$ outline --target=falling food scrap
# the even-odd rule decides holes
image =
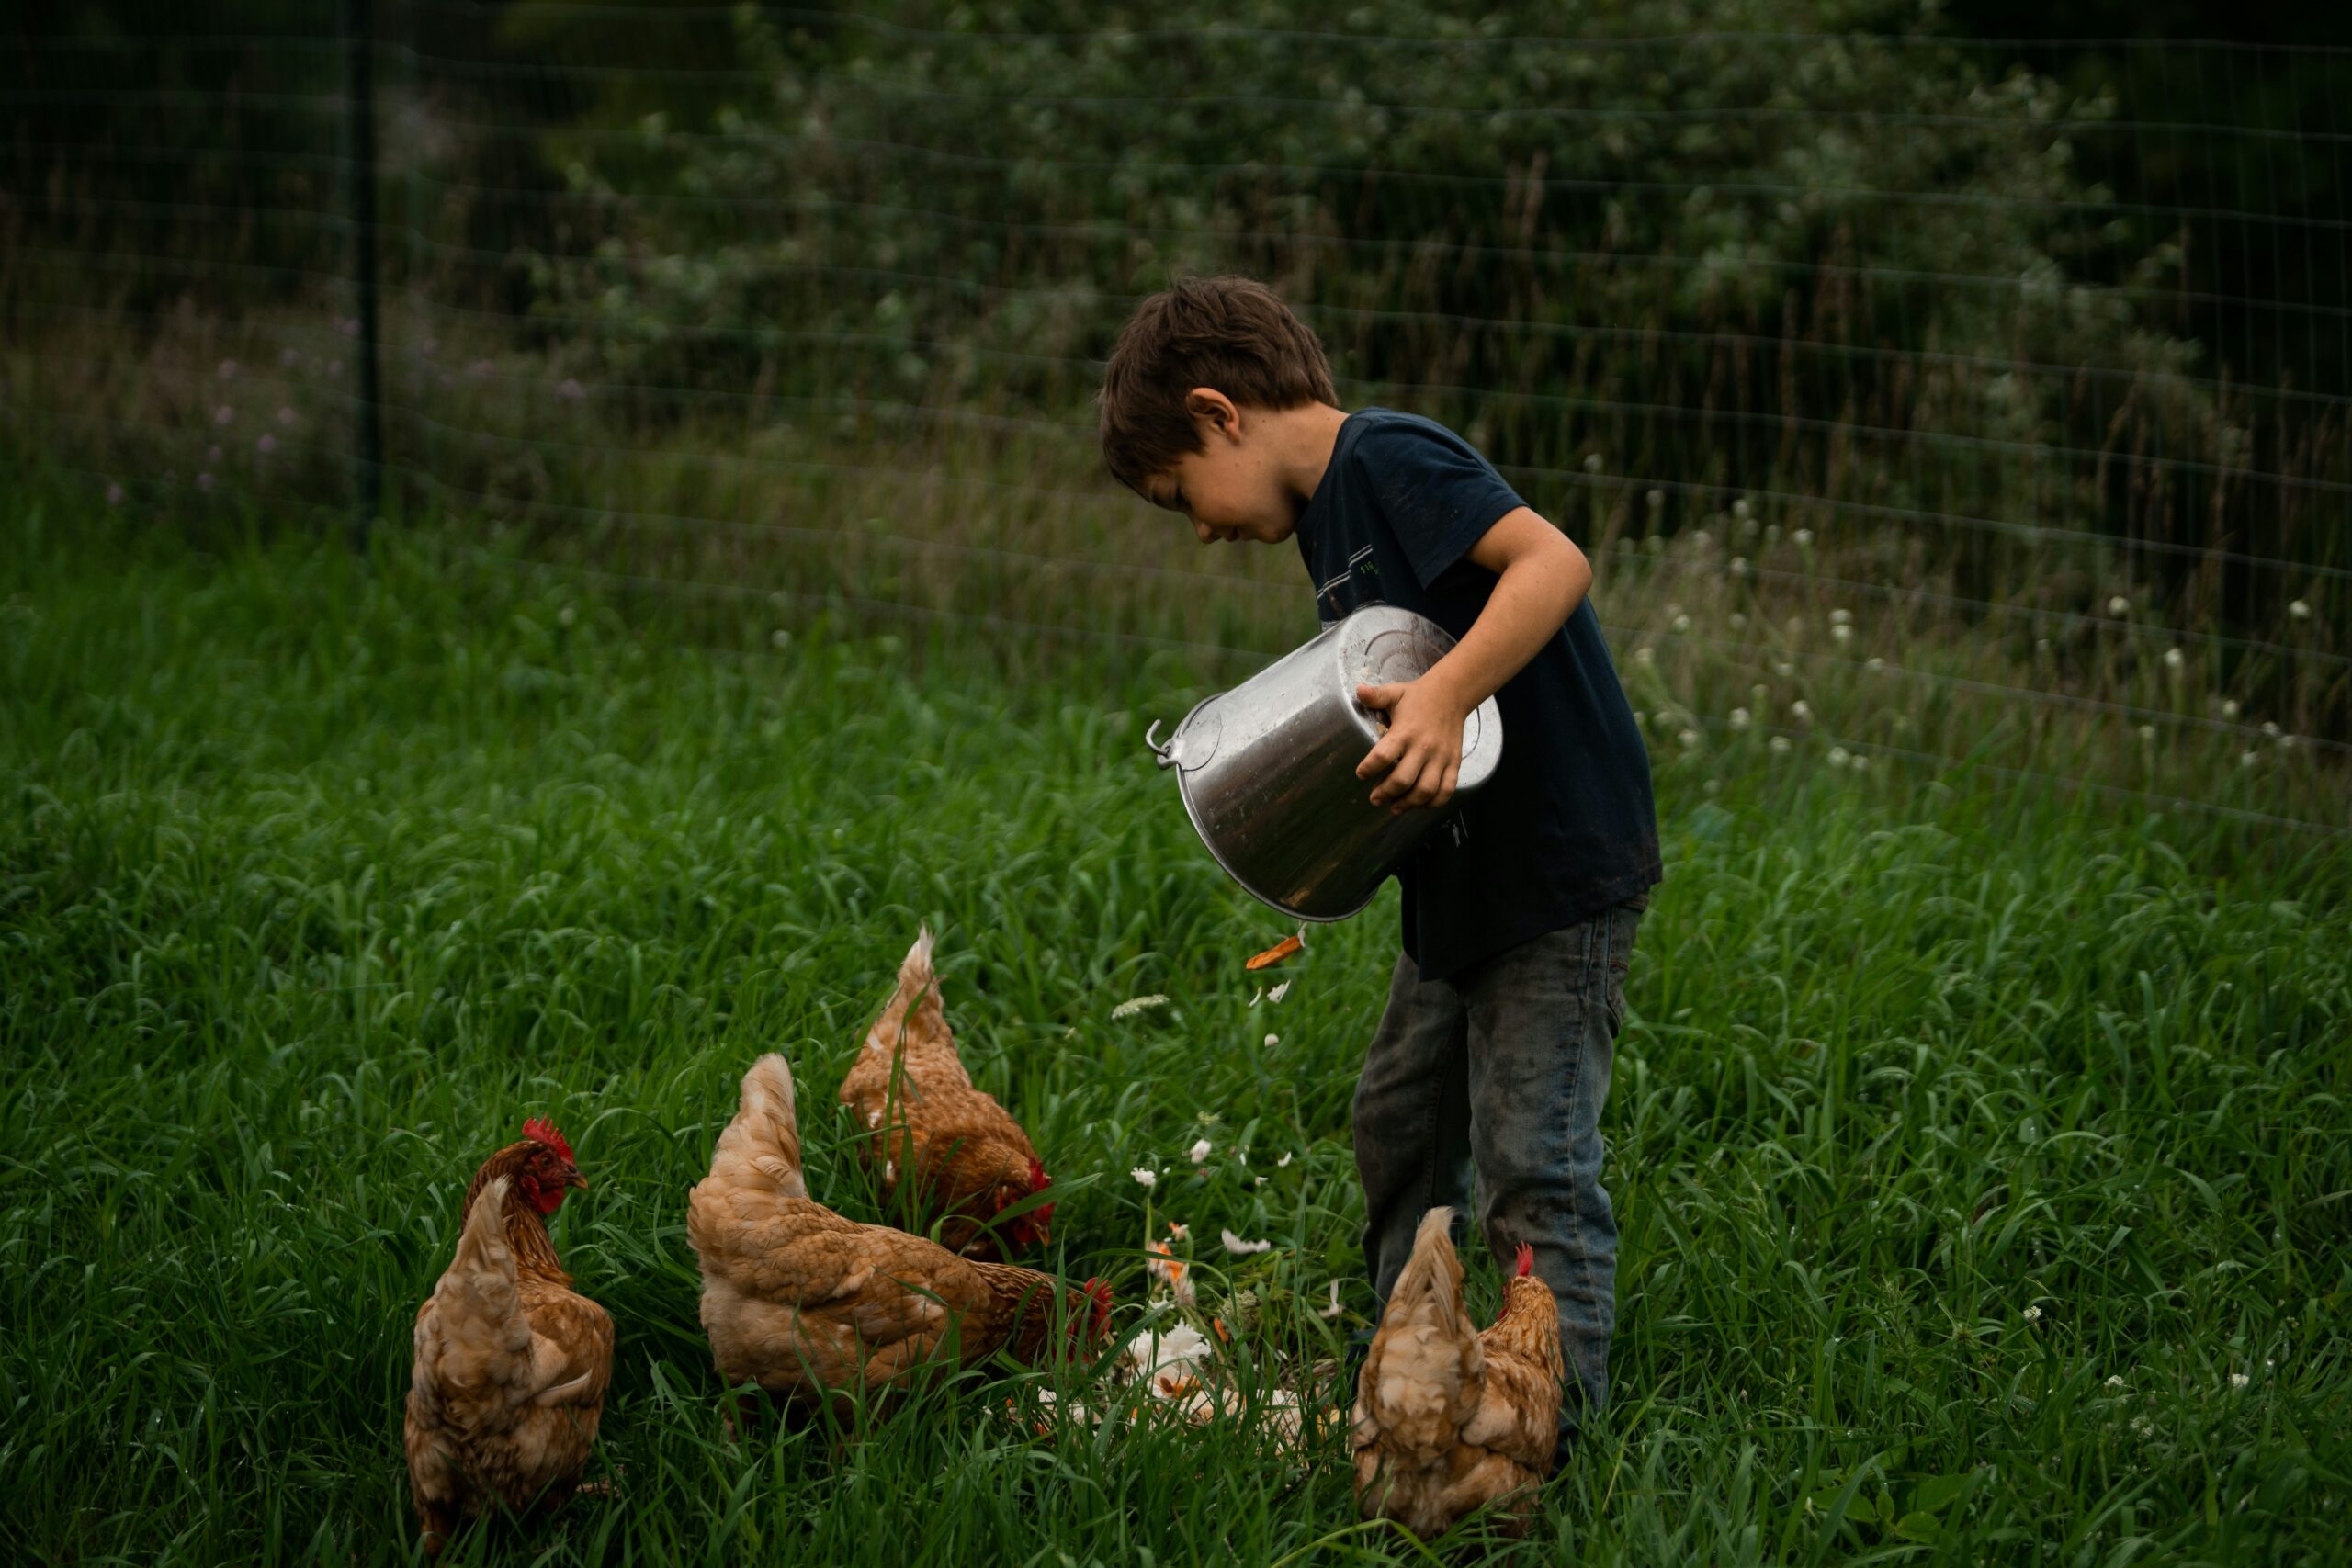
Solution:
[[[1221,1239],[1225,1247],[1229,1253],[1238,1256],[1247,1256],[1269,1251],[1273,1244],[1270,1240],[1246,1240],[1227,1227],[1221,1231]]]
[[[1340,1301],[1340,1287],[1338,1280],[1332,1280],[1329,1286],[1329,1304],[1318,1313],[1318,1316],[1327,1319],[1334,1319],[1341,1314],[1343,1308]]]
[[[1172,1248],[1165,1242],[1154,1240],[1148,1243],[1148,1250],[1154,1255],[1148,1262],[1148,1271],[1156,1279],[1167,1282],[1177,1305],[1189,1308],[1195,1303],[1195,1292],[1189,1276],[1189,1265],[1173,1257]]]
[[[1268,999],[1276,1004],[1282,1002],[1295,983],[1291,980],[1286,980],[1272,987],[1267,994]]]
[[[1305,927],[1303,923],[1294,935],[1248,960],[1245,966],[1248,971],[1255,972],[1280,963],[1305,949]]]

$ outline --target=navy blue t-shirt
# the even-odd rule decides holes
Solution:
[[[1496,694],[1505,739],[1498,769],[1479,789],[1461,795],[1402,870],[1404,947],[1427,980],[1447,979],[1482,960],[1593,915],[1654,886],[1663,876],[1646,750],[1589,600]],[[1466,558],[1491,525],[1525,503],[1471,446],[1441,425],[1418,416],[1375,408],[1352,412],[1340,426],[1329,463],[1295,532],[1326,626],[1369,604],[1385,603],[1424,615],[1460,639],[1485,608],[1497,576]]]

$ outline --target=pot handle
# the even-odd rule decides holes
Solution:
[[[1172,736],[1164,743],[1156,739],[1158,729],[1163,721],[1155,719],[1148,728],[1144,741],[1155,756],[1158,768],[1164,770],[1177,765],[1176,738]]]

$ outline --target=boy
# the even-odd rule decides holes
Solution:
[[[1358,689],[1388,727],[1357,772],[1391,810],[1446,810],[1453,795],[1464,716],[1493,694],[1506,738],[1498,772],[1425,839],[1403,872],[1402,951],[1353,1100],[1353,1143],[1366,1201],[1365,1255],[1384,1302],[1408,1257],[1417,1224],[1431,1205],[1468,1210],[1473,1167],[1483,1201],[1477,1218],[1497,1258],[1526,1241],[1559,1303],[1569,1378],[1560,1450],[1604,1407],[1614,1307],[1615,1222],[1600,1178],[1601,1112],[1635,927],[1661,870],[1646,753],[1589,604],[1590,566],[1578,547],[1530,508],[1467,443],[1430,421],[1385,410],[1340,411],[1321,344],[1271,289],[1243,277],[1186,279],[1144,303],[1123,332],[1106,370],[1099,428],[1112,473],[1148,500],[1187,515],[1202,542],[1299,543],[1324,623],[1379,601],[1427,615],[1458,639],[1454,649],[1414,682]]]

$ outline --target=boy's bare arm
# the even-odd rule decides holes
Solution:
[[[1467,553],[1470,561],[1498,574],[1487,604],[1456,647],[1414,682],[1358,687],[1359,701],[1389,716],[1389,729],[1356,770],[1361,779],[1381,778],[1371,798],[1397,811],[1442,806],[1454,794],[1461,759],[1461,730],[1467,715],[1525,665],[1581,604],[1593,580],[1589,561],[1575,544],[1532,510],[1522,506],[1497,521]]]

